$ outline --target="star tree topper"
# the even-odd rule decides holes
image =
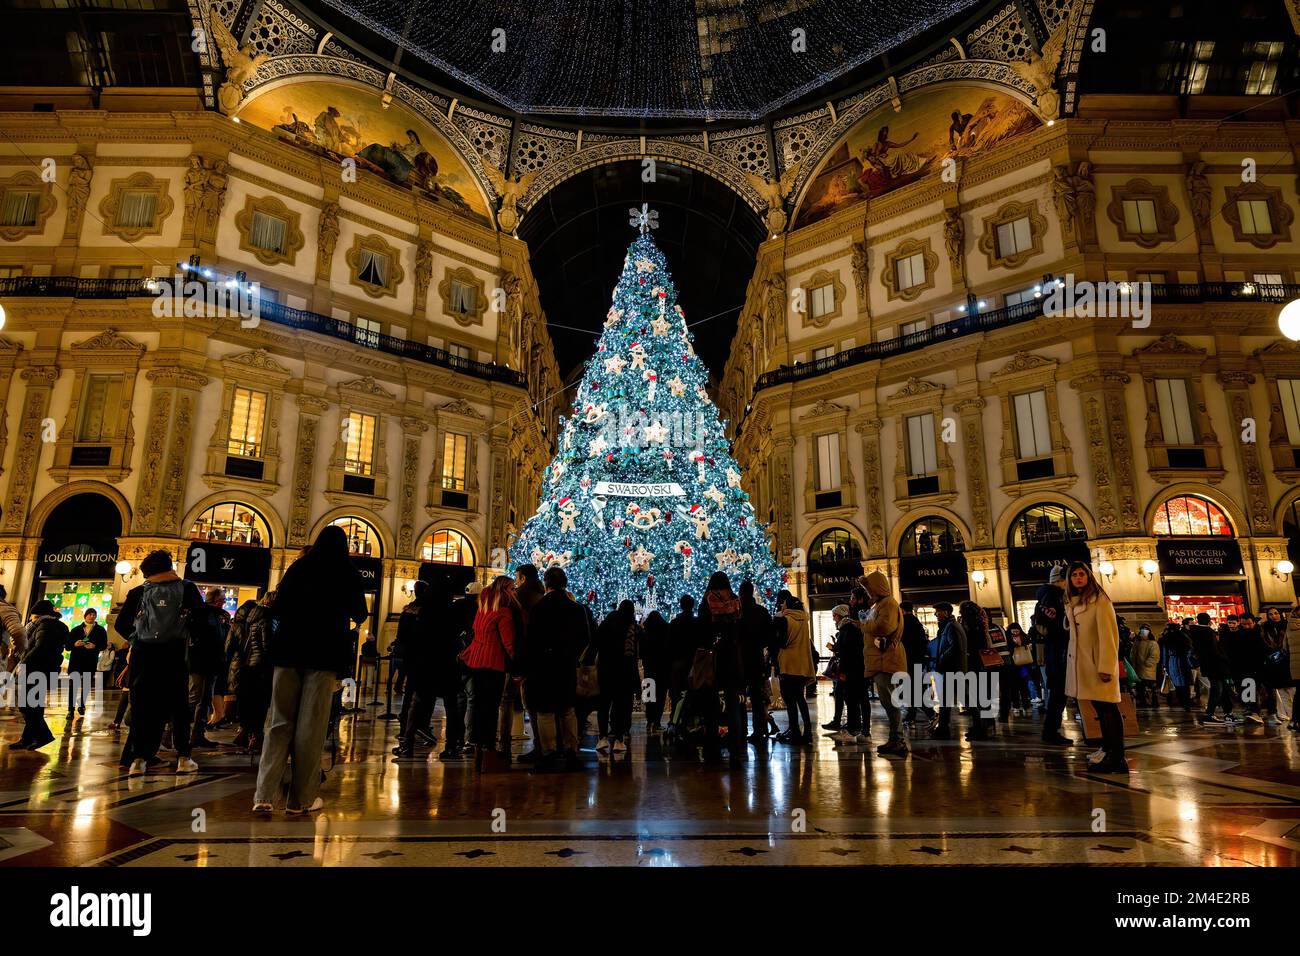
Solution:
[[[639,229],[640,233],[644,234],[659,226],[657,210],[651,210],[646,202],[639,210],[634,207],[629,209],[630,219],[629,224]]]

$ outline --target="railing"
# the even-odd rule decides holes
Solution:
[[[922,349],[935,344],[979,332],[989,331],[1036,319],[1043,315],[1043,301],[1036,299],[1016,305],[965,316],[899,337],[863,345],[806,363],[779,367],[758,377],[754,391],[816,377],[835,370]],[[1265,285],[1237,282],[1151,284],[1151,303],[1155,305],[1201,304],[1207,302],[1250,302],[1270,304],[1282,304],[1300,297],[1300,285]]]
[[[257,315],[259,319],[353,343],[358,346],[454,370],[478,378],[526,388],[526,380],[522,372],[500,365],[480,362],[453,355],[443,349],[397,337],[363,330],[365,342],[358,342],[358,327],[348,321],[268,301],[259,301]],[[0,280],[0,297],[59,297],[89,299],[154,298],[159,294],[149,286],[154,281],[170,283],[171,279],[91,279],[63,276],[23,276]],[[191,275],[185,279],[207,285]]]

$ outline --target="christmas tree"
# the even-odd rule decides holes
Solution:
[[[587,362],[570,418],[561,422],[558,453],[543,475],[541,503],[511,547],[512,565],[531,562],[542,570],[556,563],[566,569],[570,590],[599,616],[626,598],[635,602],[641,612],[674,612],[682,593],[700,598],[712,573],[722,569],[736,588],[744,579],[754,582],[757,600],[771,605],[786,576],[769,551],[764,525],[757,521],[715,407],[706,393],[708,371],[695,352],[665,259],[649,235],[658,214],[644,206],[630,211],[641,232],[629,248],[594,357]]]

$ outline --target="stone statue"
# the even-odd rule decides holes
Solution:
[[[860,304],[865,304],[869,282],[870,268],[869,251],[866,243],[861,240],[852,244],[852,269],[856,291]]]
[[[536,170],[512,179],[490,164],[485,163],[484,168],[495,192],[501,198],[501,205],[497,217],[500,228],[507,233],[513,233],[519,223],[518,202],[526,193],[536,174]]]
[[[318,256],[317,269],[318,275],[328,276],[336,242],[340,232],[339,221],[340,206],[333,202],[327,202],[322,205],[318,229]]]
[[[776,236],[784,232],[788,219],[785,209],[785,202],[793,189],[798,173],[798,164],[786,169],[778,181],[749,174],[749,179],[766,204],[766,224],[771,235]]]
[[[1203,160],[1193,163],[1186,176],[1186,183],[1191,209],[1196,222],[1203,227],[1209,223],[1212,212],[1212,187],[1205,173],[1207,165]]]
[[[1091,163],[1082,160],[1072,173],[1067,164],[1056,167],[1053,173],[1052,190],[1058,213],[1067,231],[1072,231],[1080,243],[1086,243],[1092,235],[1095,222],[1096,191],[1092,182]]]
[[[193,153],[188,160],[188,167],[185,174],[183,184],[185,212],[185,224],[190,227],[194,225],[201,202],[203,189],[207,179],[207,173],[202,157]]]
[[[90,192],[90,182],[93,175],[93,171],[87,158],[80,154],[74,154],[71,161],[71,168],[67,187],[68,213],[68,222],[75,222],[79,220],[88,200]]]
[[[419,239],[416,244],[414,277],[415,283],[415,301],[417,305],[423,305],[426,300],[433,269],[433,250],[432,243],[426,239]]]
[[[1012,61],[1009,65],[1019,76],[1033,86],[1035,93],[1035,103],[1044,120],[1055,120],[1059,112],[1060,99],[1055,87],[1056,73],[1062,57],[1068,25],[1062,24],[1043,46],[1040,53],[1031,53],[1028,62]]]
[[[966,280],[964,253],[965,227],[960,211],[955,208],[945,209],[944,235],[945,239],[945,246],[955,280],[965,284]]]
[[[251,43],[240,49],[237,41],[215,11],[209,10],[209,18],[212,33],[226,68],[226,76],[218,91],[218,105],[227,116],[236,112],[244,97],[243,85],[270,56],[265,53],[250,54]]]

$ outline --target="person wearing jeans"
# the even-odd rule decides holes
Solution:
[[[473,640],[459,657],[470,671],[469,704],[471,730],[470,741],[475,746],[476,768],[481,770],[483,753],[497,748],[498,719],[507,678],[507,662],[516,655],[516,623],[521,617],[521,609],[513,594],[514,584],[512,578],[502,575],[479,593],[478,608],[473,627]],[[510,745],[507,727],[505,745],[507,753]]]
[[[275,594],[274,614],[278,624],[270,634],[269,655],[272,667],[271,708],[261,755],[253,811],[271,812],[285,773],[285,759],[292,753],[293,765],[286,811],[293,814],[315,812],[324,805],[318,794],[321,778],[321,756],[328,729],[332,702],[339,679],[352,673],[353,621],[359,624],[369,617],[362,580],[350,560],[347,537],[341,526],[327,525],[319,534],[310,550],[291,564]]]

